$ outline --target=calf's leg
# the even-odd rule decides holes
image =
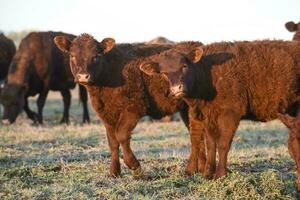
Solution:
[[[288,148],[291,156],[295,161],[296,165],[297,177],[297,190],[300,191],[300,138],[299,138],[291,133],[290,131],[288,142]]]
[[[215,134],[215,130],[209,130],[206,134],[206,141],[207,155],[207,159],[205,167],[204,176],[204,177],[209,179],[213,178],[214,172],[215,174],[216,164],[216,145]]]
[[[26,114],[29,119],[30,119],[35,123],[39,122],[38,121],[38,115],[29,108],[28,101],[27,97],[25,97],[25,102],[24,107],[23,107]]]
[[[197,172],[204,173],[206,158],[205,148],[204,137],[205,131],[203,127],[204,126],[203,122],[195,118],[195,116],[192,110],[191,111],[189,115],[189,126],[191,145],[191,152],[186,169],[186,173],[189,175],[193,174]]]
[[[90,121],[89,113],[87,103],[88,98],[87,91],[85,87],[81,85],[79,85],[79,93],[80,99],[82,103],[83,109],[83,121],[81,122],[85,123],[89,123]]]
[[[136,158],[132,151],[130,146],[131,132],[135,127],[137,123],[140,118],[139,116],[133,113],[126,111],[121,114],[121,115],[119,119],[118,124],[115,131],[115,135],[117,140],[120,144],[123,152],[123,158],[126,165],[132,170],[134,175],[139,175],[141,172],[141,167],[139,162]]]
[[[105,124],[108,141],[109,146],[111,153],[111,157],[110,172],[109,172],[111,177],[119,177],[121,172],[119,157],[119,144],[115,136],[114,132],[114,128],[111,126],[107,124]]]
[[[239,122],[241,118],[241,116],[233,111],[226,111],[226,112],[218,116],[218,126],[219,136],[217,139],[217,146],[219,158],[218,166],[216,171],[215,178],[219,178],[226,175],[227,161],[228,152],[229,152],[234,134],[239,124]]]
[[[37,99],[38,115],[38,121],[41,125],[43,122],[43,108],[45,104],[45,103],[48,93],[49,90],[43,90],[39,95],[38,99]]]
[[[61,94],[63,98],[64,108],[63,116],[60,122],[61,123],[67,123],[68,125],[69,121],[69,110],[71,102],[71,95],[70,90],[63,90],[65,91],[61,91]]]

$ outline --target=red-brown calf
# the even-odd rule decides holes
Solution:
[[[232,43],[226,42],[210,44],[194,50],[189,56],[180,54],[170,55],[176,63],[168,63],[161,67],[153,64],[142,70],[149,74],[162,72],[168,79],[171,85],[170,90],[173,94],[184,99],[189,106],[189,116],[192,150],[187,169],[189,173],[194,172],[197,168],[196,164],[198,159],[196,155],[202,144],[200,139],[205,133],[206,139],[207,157],[204,176],[208,178],[214,177],[217,178],[226,175],[227,158],[233,137],[241,119],[246,119],[258,121],[269,121],[277,118],[277,113],[287,113],[295,117],[298,112],[299,108],[300,86],[299,87],[300,66],[300,46],[298,42],[280,41],[270,41],[241,42],[236,42]],[[298,169],[300,163],[298,151],[292,154]],[[299,138],[293,137],[293,149],[298,149]],[[219,156],[218,165],[216,169],[216,152]]]
[[[160,57],[160,53],[172,48],[182,49],[180,50],[188,49],[202,44],[195,42],[185,43],[173,45],[165,45],[123,44],[115,45],[115,41],[111,38],[107,38],[98,43],[91,35],[84,34],[71,41],[65,37],[56,37],[55,42],[60,49],[70,55],[70,62],[71,70],[76,81],[83,85],[87,88],[94,109],[106,127],[108,142],[111,153],[110,175],[115,177],[120,175],[119,147],[121,146],[123,153],[123,158],[126,165],[136,174],[141,173],[141,167],[130,146],[131,133],[142,116],[148,115],[154,118],[160,118],[180,110],[184,122],[188,125],[187,107],[182,100],[170,95],[169,84],[164,76],[158,75],[154,77],[146,75],[140,71],[139,66],[148,61]],[[205,163],[205,156],[202,161]]]

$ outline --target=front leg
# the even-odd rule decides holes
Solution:
[[[111,177],[115,178],[120,176],[121,171],[119,157],[119,144],[115,136],[114,132],[115,128],[105,123],[106,130],[108,141],[109,146],[111,153],[111,157],[110,172],[109,172]]]
[[[120,143],[123,153],[123,158],[126,165],[132,170],[134,175],[140,175],[141,171],[141,167],[139,162],[134,155],[130,146],[130,141],[132,132],[131,132],[135,127],[140,117],[138,114],[125,110],[120,116],[115,133],[116,138],[119,143]]]
[[[79,91],[80,101],[82,102],[83,110],[83,121],[81,122],[86,123],[90,123],[90,120],[88,107],[87,103],[88,97],[87,91],[85,87],[81,85],[79,85]]]
[[[38,121],[41,125],[43,122],[43,108],[45,104],[45,103],[48,93],[49,90],[48,89],[44,89],[39,95],[38,99],[37,99],[38,115]]]
[[[69,90],[63,90],[65,91],[61,91],[61,94],[63,98],[64,108],[63,116],[60,122],[60,123],[64,123],[68,124],[69,122],[69,110],[71,102],[71,94]]]
[[[189,111],[189,128],[190,132],[191,148],[191,153],[188,162],[186,170],[186,173],[189,175],[193,174],[197,172],[204,173],[206,161],[205,142],[204,140],[205,136],[204,122],[198,119],[198,115],[195,108],[190,108]]]
[[[28,99],[29,98],[25,97],[25,103],[23,108],[28,118],[30,119],[35,123],[39,122],[38,121],[38,117],[37,113],[34,112],[29,108]]]

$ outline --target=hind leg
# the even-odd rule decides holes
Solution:
[[[234,134],[239,124],[239,123],[241,116],[233,111],[229,110],[219,116],[218,121],[218,126],[219,136],[217,140],[217,147],[219,158],[218,166],[216,171],[215,178],[219,178],[226,175],[227,163],[227,158],[231,145]]]
[[[297,190],[300,191],[300,138],[298,138],[290,133],[288,141],[288,145],[289,151],[296,164],[297,178]]]

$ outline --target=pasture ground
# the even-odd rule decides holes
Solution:
[[[104,128],[92,111],[92,123],[88,125],[80,125],[82,111],[77,99],[73,99],[70,125],[58,125],[62,114],[62,104],[60,96],[56,94],[51,96],[47,101],[44,113],[45,122],[44,126],[33,126],[23,113],[15,125],[7,127],[0,127],[0,199],[294,199],[298,198],[295,188],[296,176],[294,163],[291,159],[286,146],[288,133],[286,128],[278,121],[274,121],[267,123],[242,122],[236,134],[229,156],[229,163],[228,176],[216,181],[203,179],[200,174],[189,177],[183,175],[190,149],[190,143],[188,133],[182,122],[162,123],[157,122],[153,123],[147,120],[142,120],[133,132],[132,147],[141,164],[145,175],[136,180],[130,172],[121,159],[122,169],[122,177],[115,179],[107,178],[110,156]],[[30,105],[35,109],[32,100]]]

